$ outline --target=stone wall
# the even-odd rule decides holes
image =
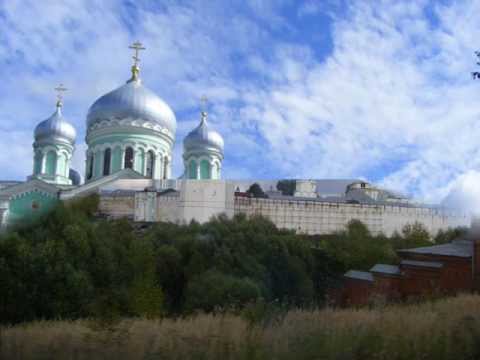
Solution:
[[[314,234],[327,234],[344,229],[350,220],[357,219],[365,223],[373,234],[383,233],[389,236],[395,231],[401,231],[406,224],[412,224],[417,221],[423,224],[431,234],[436,234],[437,230],[470,225],[470,219],[467,215],[445,210],[417,207],[386,205],[376,205],[336,203],[302,200],[265,199],[255,198],[235,197],[234,214],[243,213],[250,215],[259,214],[268,217],[280,228],[291,229],[299,233]]]
[[[157,221],[178,223],[180,222],[179,209],[179,198],[178,194],[172,193],[174,194],[163,194],[157,197]]]
[[[100,198],[99,207],[99,212],[111,218],[117,219],[118,218],[125,218],[134,219],[135,215],[135,197],[133,193],[131,194],[101,194]]]

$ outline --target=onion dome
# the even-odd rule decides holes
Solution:
[[[186,153],[193,150],[212,149],[217,151],[223,154],[224,146],[224,141],[221,135],[217,132],[209,128],[207,122],[207,114],[204,110],[201,115],[201,121],[198,127],[196,128],[187,135],[184,140],[184,149]]]
[[[63,117],[61,109],[62,107],[62,102],[57,100],[56,111],[49,118],[39,123],[35,129],[34,134],[35,141],[40,141],[53,139],[57,139],[64,140],[73,145],[74,145],[76,137],[76,131],[74,127]]]
[[[130,118],[133,120],[140,120],[150,122],[153,126],[158,125],[162,128],[166,128],[174,136],[176,129],[176,121],[174,113],[168,105],[152,91],[145,87],[138,75],[140,70],[136,64],[132,66],[132,77],[126,84],[98,98],[90,108],[87,117],[87,128],[104,120],[120,119]]]

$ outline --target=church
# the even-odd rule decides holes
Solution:
[[[176,115],[167,103],[145,86],[140,75],[139,52],[145,48],[137,41],[131,47],[135,52],[130,78],[122,85],[97,99],[89,108],[86,118],[86,152],[84,182],[78,172],[71,168],[71,161],[77,139],[77,131],[64,114],[62,92],[66,90],[62,85],[56,88],[59,94],[53,114],[36,126],[33,135],[33,163],[32,172],[25,182],[13,181],[0,181],[0,228],[28,223],[48,213],[59,202],[93,194],[99,194],[101,215],[113,218],[125,217],[135,221],[147,222],[164,221],[183,223],[193,221],[204,222],[217,215],[233,216],[238,213],[267,216],[279,227],[309,234],[324,234],[342,230],[351,219],[358,219],[364,222],[373,233],[391,234],[409,223],[420,222],[433,234],[440,230],[471,224],[468,214],[438,206],[421,204],[395,193],[356,179],[346,180],[297,180],[293,192],[287,193],[277,190],[278,181],[247,181],[221,180],[222,164],[224,157],[224,139],[210,126],[205,108],[200,114],[198,125],[183,140],[183,155],[184,173],[177,179],[172,178],[172,151],[176,138]],[[262,196],[256,197],[246,191],[253,183],[259,183],[266,191]]]

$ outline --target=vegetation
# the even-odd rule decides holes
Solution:
[[[48,322],[44,321],[10,327],[0,328],[0,358],[13,360],[20,359],[226,359],[363,359],[409,360],[414,359],[436,360],[449,359],[478,359],[480,355],[480,297],[476,295],[464,295],[429,303],[393,306],[367,309],[325,310],[293,310],[280,315],[274,315],[268,323],[252,323],[241,315],[223,314],[200,314],[186,318],[156,320],[134,319],[125,319],[108,328],[99,328],[90,320]]]
[[[220,216],[204,224],[177,225],[169,223],[159,223],[146,227],[140,227],[125,220],[113,221],[95,218],[98,201],[96,196],[62,204],[39,224],[15,230],[0,236],[0,322],[8,324],[43,319],[58,319],[99,318],[110,321],[123,317],[142,317],[183,316],[198,312],[247,312],[251,318],[262,317],[264,313],[295,307],[309,308],[323,306],[329,289],[336,285],[344,272],[351,268],[367,270],[377,262],[396,263],[395,249],[430,244],[432,239],[421,225],[415,224],[390,238],[381,235],[373,237],[362,222],[352,221],[343,232],[326,236],[297,235],[290,231],[280,230],[266,218],[237,216],[232,219]],[[460,233],[456,231],[437,235],[443,241]]]
[[[280,190],[283,195],[292,196],[294,195],[296,188],[296,180],[285,179],[283,180],[278,181],[276,187],[279,192]]]
[[[257,183],[253,183],[246,192],[255,198],[266,198],[268,197],[265,193],[261,186]]]

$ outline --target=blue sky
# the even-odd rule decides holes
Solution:
[[[32,1],[0,0],[0,59],[3,72],[0,90],[0,179],[23,179],[32,171],[32,135],[35,125],[53,112],[55,100],[53,87],[61,81],[70,89],[65,98],[64,114],[76,127],[79,134],[74,166],[83,173],[85,152],[85,117],[89,106],[100,96],[128,80],[131,55],[127,45],[138,39],[147,47],[141,62],[143,82],[171,105],[177,117],[178,129],[174,157],[174,176],[182,174],[182,139],[199,121],[199,99],[204,93],[210,100],[209,110],[211,123],[225,138],[224,178],[363,178],[428,201],[439,201],[450,193],[476,183],[480,166],[480,109],[476,106],[480,83],[472,80],[470,74],[475,68],[474,50],[479,48],[480,24],[474,15],[480,13],[480,1],[413,1],[295,0],[111,1]]]

